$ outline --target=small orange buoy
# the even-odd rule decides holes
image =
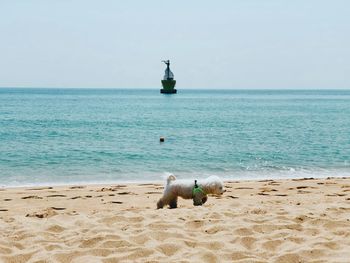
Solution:
[[[160,142],[164,142],[165,140],[165,138],[164,137],[160,137]]]

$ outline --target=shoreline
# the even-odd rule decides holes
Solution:
[[[3,189],[31,188],[36,187],[60,187],[83,186],[103,186],[119,184],[133,185],[142,184],[159,184],[163,185],[166,181],[166,177],[162,180],[146,180],[132,181],[124,180],[93,182],[89,182],[83,181],[79,182],[57,183],[30,184],[18,185],[0,185],[0,190]],[[350,179],[350,173],[349,176],[323,176],[319,177],[315,176],[305,177],[285,177],[281,178],[269,177],[243,179],[241,177],[237,178],[223,178],[219,176],[224,183],[237,182],[262,182],[271,180],[282,181],[294,180],[323,179]],[[192,180],[196,179],[200,180],[206,178],[197,178],[193,177],[187,178],[181,178],[183,177],[177,179],[186,180]]]
[[[7,263],[14,262],[157,262],[262,262],[346,262],[350,256],[350,178],[313,178],[278,180],[273,179],[242,181],[231,180],[224,183],[226,191],[221,197],[209,196],[207,204],[195,208],[190,200],[179,199],[178,209],[156,209],[156,203],[163,193],[163,184],[151,183],[82,185],[10,188],[0,190],[0,232],[2,236],[0,243],[0,261]]]

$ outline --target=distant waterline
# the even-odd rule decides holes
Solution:
[[[287,90],[181,90],[175,95],[161,95],[158,90],[54,89],[21,89],[1,88],[0,93],[0,186],[40,185],[55,184],[149,181],[161,181],[165,174],[173,173],[182,178],[190,177],[200,178],[215,174],[227,179],[251,179],[344,176],[350,176],[350,91],[344,90]],[[160,135],[165,137],[165,143],[158,142]]]

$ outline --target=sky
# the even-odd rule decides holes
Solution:
[[[215,1],[183,0],[174,1],[154,0],[105,0],[101,1],[77,0],[0,0],[0,87],[104,88],[160,88],[165,66],[160,60],[171,59],[171,68],[177,81],[177,88],[249,89],[350,89],[350,0],[219,0]]]

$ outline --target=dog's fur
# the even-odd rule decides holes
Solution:
[[[171,208],[177,208],[177,200],[179,196],[185,199],[193,199],[193,203],[195,206],[204,204],[207,200],[207,194],[222,195],[224,191],[222,182],[219,177],[215,176],[211,176],[206,179],[200,180],[198,181],[198,185],[204,192],[200,192],[193,195],[194,184],[194,180],[191,181],[187,180],[176,180],[175,175],[171,175],[167,178],[167,182],[164,190],[163,197],[158,201],[157,206],[158,209],[162,208],[167,205]]]

